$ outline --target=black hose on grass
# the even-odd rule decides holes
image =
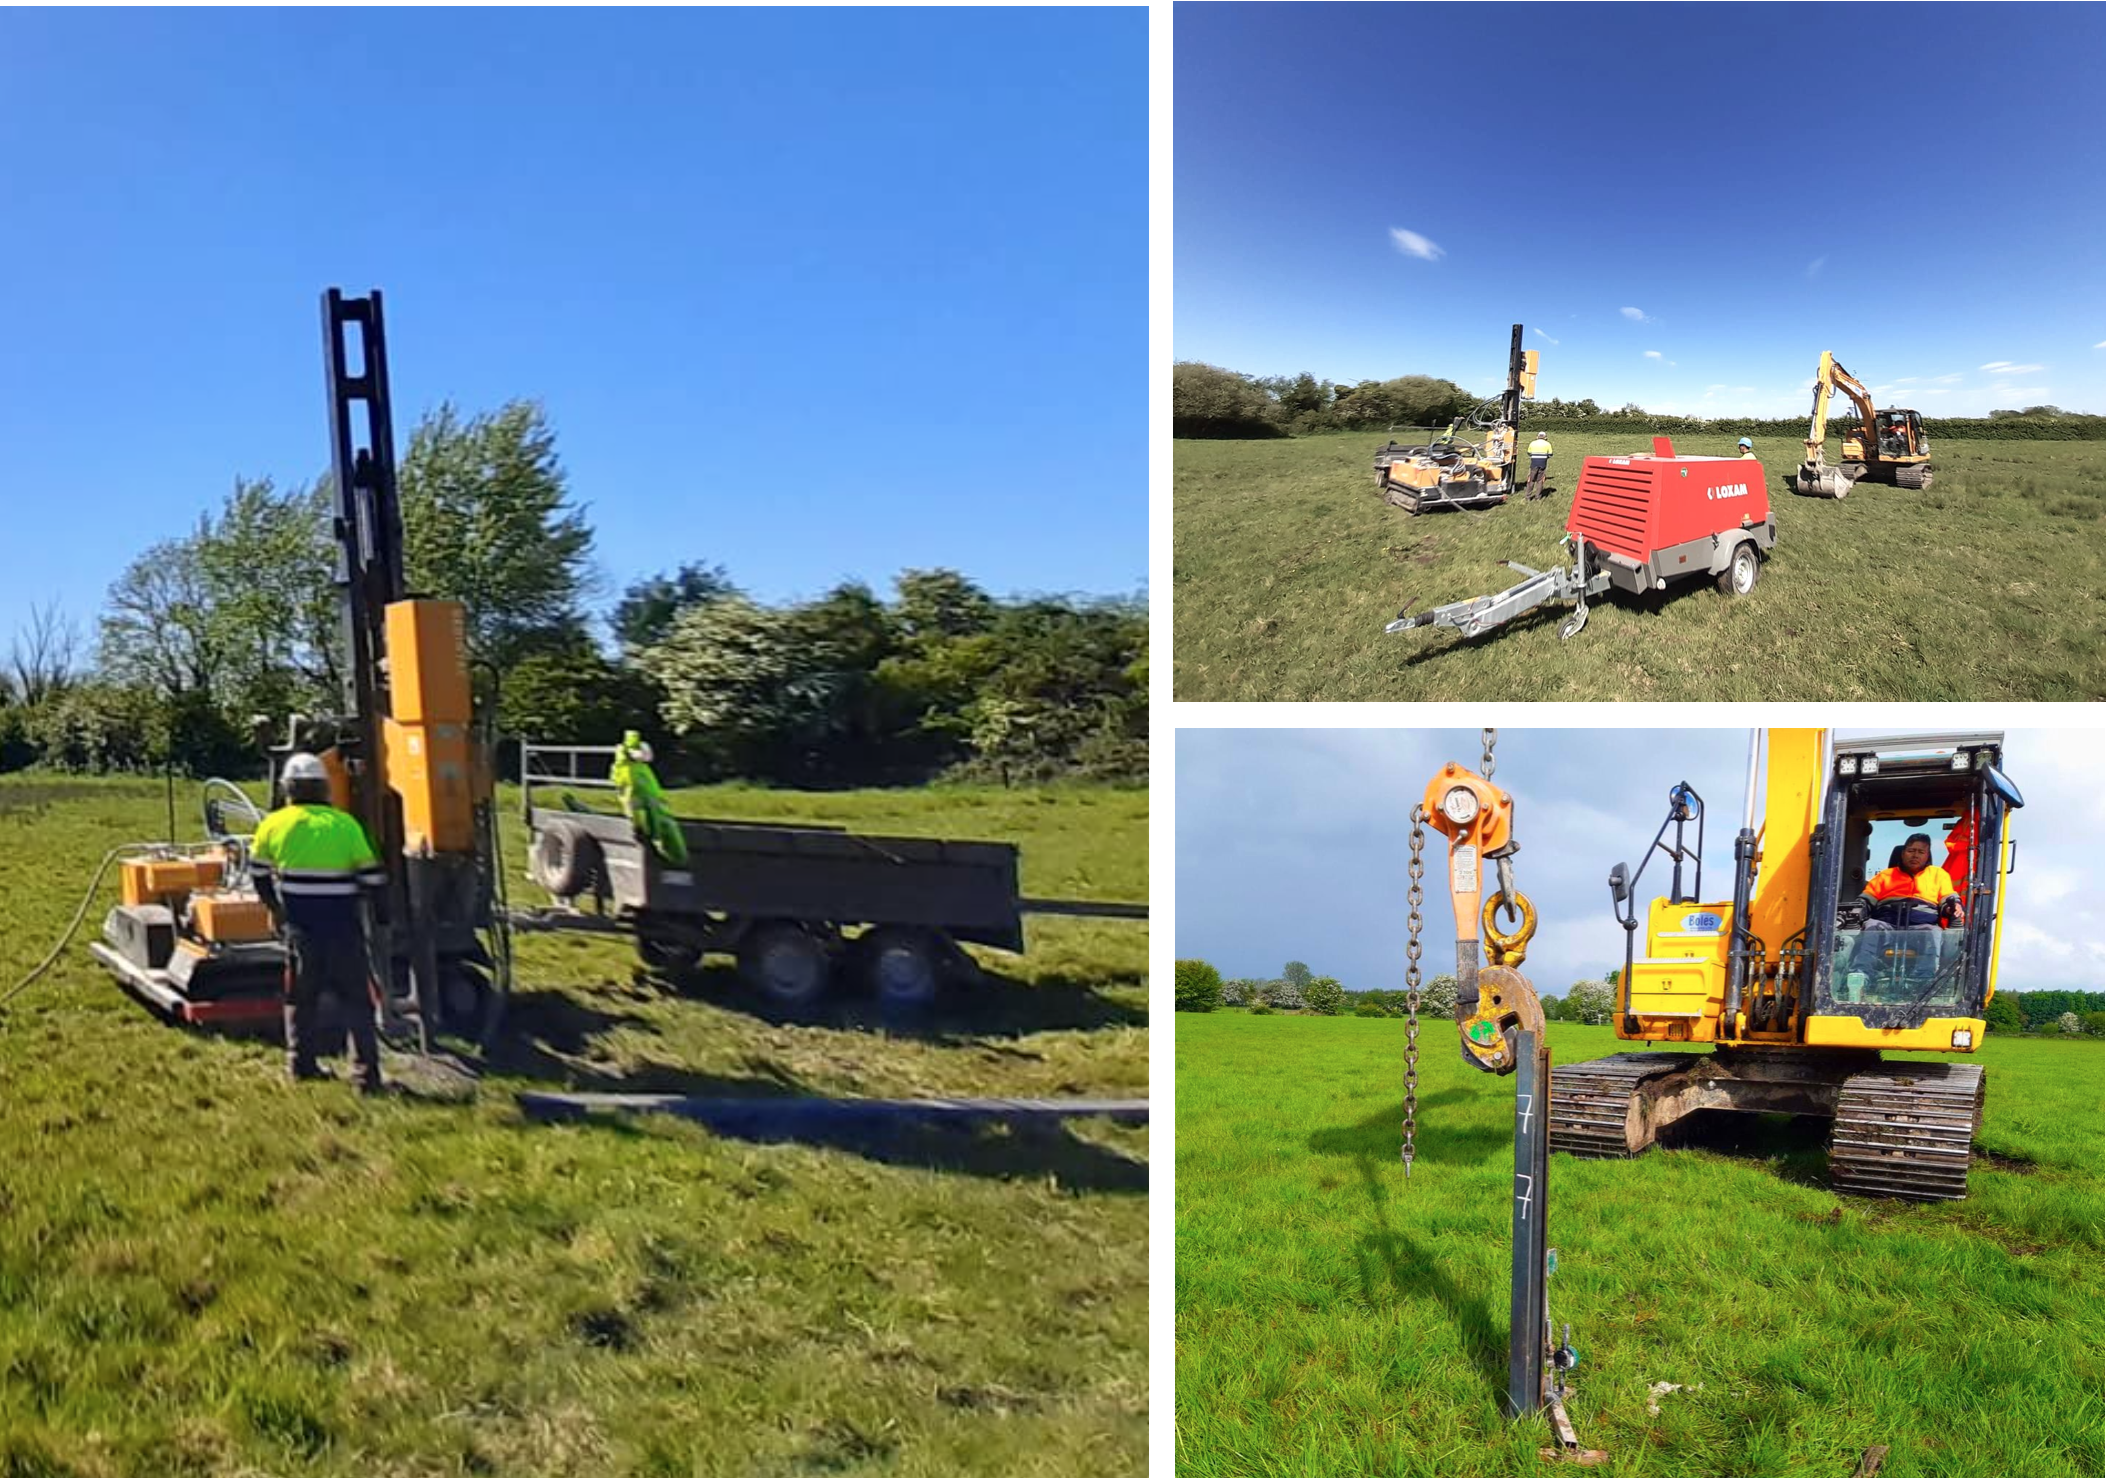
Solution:
[[[105,854],[81,900],[80,905],[64,933],[46,957],[20,981],[0,995],[1,1008],[41,978],[61,957],[89,912],[111,863],[126,854],[167,850],[163,843],[124,843]]]

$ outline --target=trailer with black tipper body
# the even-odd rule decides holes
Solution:
[[[521,745],[522,806],[530,838],[529,878],[557,901],[553,908],[515,912],[514,928],[530,931],[561,929],[630,934],[647,966],[675,975],[691,971],[709,954],[730,954],[746,983],[782,1004],[807,1005],[839,985],[860,989],[895,1007],[927,1004],[947,985],[969,984],[977,970],[962,944],[969,943],[1021,954],[1025,948],[1024,916],[1032,912],[1145,920],[1146,904],[1024,898],[1019,889],[1019,849],[1012,843],[867,835],[841,826],[679,818],[688,859],[677,867],[663,859],[626,816],[583,806],[570,790],[615,790],[606,773],[616,753],[612,747]],[[551,789],[564,792],[556,805],[544,799]]]

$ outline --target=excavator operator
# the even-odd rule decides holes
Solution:
[[[1936,973],[1940,953],[1938,931],[1956,924],[1961,920],[1961,897],[1946,869],[1931,863],[1931,838],[1925,833],[1911,834],[1899,850],[1898,861],[1869,879],[1858,901],[1864,910],[1862,945],[1879,945],[1872,935],[1895,930],[1912,935],[1913,976],[1924,979]]]

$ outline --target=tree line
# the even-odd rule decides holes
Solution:
[[[1187,959],[1175,963],[1175,1007],[1181,1011],[1211,1011],[1237,1005],[1261,1014],[1282,1011],[1365,1017],[1404,1017],[1409,1012],[1409,993],[1400,989],[1346,990],[1333,978],[1315,976],[1304,961],[1288,961],[1276,979],[1224,979],[1217,968],[1205,960]],[[1984,1018],[1988,1030],[2007,1033],[2106,1034],[2106,992],[2051,991],[1999,992],[1989,1003]],[[1616,1009],[1620,969],[1610,969],[1601,978],[1575,981],[1563,996],[1548,993],[1539,997],[1546,1020],[1591,1025],[1609,1024]],[[1459,984],[1453,974],[1439,974],[1423,983],[1419,1008],[1421,1019],[1453,1018]]]
[[[675,780],[738,779],[815,786],[918,783],[941,776],[1017,783],[1066,778],[1144,784],[1147,770],[1147,611],[1141,598],[997,597],[952,569],[903,570],[884,594],[850,580],[813,599],[770,603],[744,592],[724,567],[699,557],[628,585],[606,609],[594,609],[594,531],[572,496],[550,424],[538,404],[516,400],[493,413],[465,416],[448,404],[422,418],[399,465],[406,581],[414,594],[462,600],[478,692],[503,735],[553,743],[611,744],[632,726],[650,734],[662,773]],[[99,772],[173,768],[189,773],[252,774],[262,761],[254,718],[340,712],[345,657],[336,588],[335,492],[327,475],[307,485],[243,478],[185,534],[145,548],[113,583],[89,630],[49,605],[32,611],[0,667],[0,767]]]
[[[1263,438],[1348,430],[1441,428],[1488,402],[1448,380],[1417,374],[1347,385],[1309,375],[1260,377],[1188,360],[1173,368],[1173,433],[1180,438]],[[1595,427],[1665,434],[1706,432],[1731,435],[1804,437],[1808,418],[1694,417],[1649,412],[1635,403],[1605,409],[1590,399],[1551,399],[1524,403],[1523,423],[1533,429]],[[2011,440],[2106,440],[2106,417],[2068,412],[2051,404],[1996,411],[1983,418],[1924,418],[1925,433],[1932,438]],[[1855,422],[1854,411],[1830,416],[1833,437]]]
[[[1175,961],[1175,1008],[1182,1011],[1209,1011],[1237,1005],[1261,1014],[1279,1011],[1302,1011],[1326,1015],[1349,1014],[1364,1017],[1402,1017],[1409,1013],[1409,996],[1405,990],[1346,990],[1335,978],[1315,975],[1304,961],[1287,961],[1278,977],[1224,979],[1217,968],[1205,960],[1191,959]],[[1563,997],[1552,994],[1539,997],[1547,1020],[1568,1020],[1586,1024],[1606,1024],[1615,1006],[1615,989],[1621,970],[1611,970],[1600,980],[1576,981]],[[1438,974],[1423,983],[1419,1011],[1422,1018],[1449,1018],[1455,1010],[1459,984],[1454,974]]]

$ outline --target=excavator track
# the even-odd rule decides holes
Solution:
[[[1889,1063],[1852,1075],[1842,1084],[1829,1148],[1831,1181],[1837,1190],[1866,1196],[1928,1200],[1965,1199],[1973,1135],[1980,1121],[1985,1089],[1982,1067],[1970,1063]]]
[[[1588,1158],[1628,1159],[1650,1145],[1653,1137],[1643,1109],[1643,1085],[1651,1079],[1689,1068],[1695,1059],[1689,1054],[1677,1052],[1628,1052],[1553,1068],[1550,1111],[1550,1150]]]
[[[1932,470],[1926,465],[1914,464],[1897,467],[1895,471],[1895,481],[1898,486],[1908,489],[1928,489],[1932,483]]]

